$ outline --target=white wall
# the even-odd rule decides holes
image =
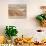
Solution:
[[[24,36],[31,36],[31,34],[36,34],[36,29],[43,29],[46,30],[45,28],[42,28],[42,27],[38,26],[38,23],[36,22],[35,17],[37,14],[40,14],[42,12],[40,11],[40,6],[42,6],[42,5],[46,5],[46,0],[0,0],[0,32],[1,34],[4,33],[4,29],[6,25],[15,25],[17,28],[18,29],[19,33],[18,33],[18,36],[21,36],[23,34]],[[16,3],[19,4],[19,3],[24,3],[25,4],[26,3],[27,4],[27,18],[24,19],[8,19],[8,4],[14,4],[14,3],[16,4]],[[1,33],[1,32],[3,32]],[[40,37],[41,37],[41,36]]]

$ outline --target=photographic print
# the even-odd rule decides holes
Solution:
[[[17,19],[22,18],[26,18],[26,4],[8,4],[8,18],[10,19],[14,19],[19,18]]]

